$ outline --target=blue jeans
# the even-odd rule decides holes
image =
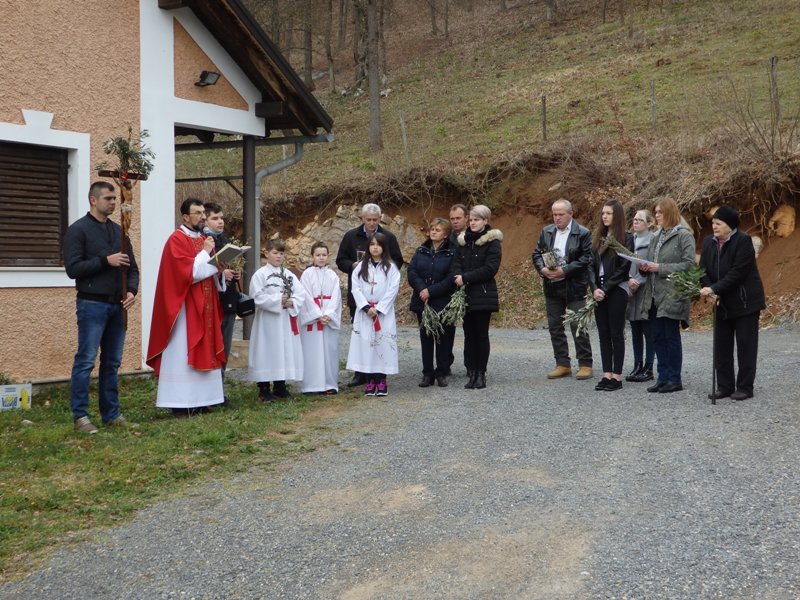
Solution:
[[[681,374],[682,366],[682,344],[680,332],[680,321],[665,317],[655,318],[656,310],[654,306],[650,312],[651,330],[653,343],[658,361],[658,382],[663,383],[682,384]]]
[[[88,397],[90,376],[99,350],[101,351],[99,373],[99,405],[102,421],[106,424],[119,416],[118,383],[118,370],[121,363],[125,334],[122,323],[122,313],[123,309],[121,305],[82,299],[76,299],[76,308],[78,331],[78,349],[75,355],[70,384],[70,403],[74,420],[88,415],[89,401]]]

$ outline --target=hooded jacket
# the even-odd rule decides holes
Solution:
[[[501,242],[503,238],[502,232],[487,225],[483,231],[476,233],[469,230],[461,233],[458,238],[459,247],[455,258],[454,275],[461,275],[463,281],[466,285],[467,305],[467,312],[487,311],[492,312],[499,312],[499,297],[495,278],[500,266],[502,255]]]

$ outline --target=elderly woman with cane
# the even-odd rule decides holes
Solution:
[[[712,234],[703,241],[699,265],[707,271],[701,282],[701,298],[715,303],[713,359],[716,376],[716,388],[708,395],[712,401],[730,396],[734,400],[743,400],[753,397],[758,348],[758,333],[760,312],[765,308],[765,294],[757,266],[755,253],[751,237],[739,230],[739,216],[732,207],[723,204],[712,216]],[[735,342],[737,352],[738,372],[735,378],[733,351]]]

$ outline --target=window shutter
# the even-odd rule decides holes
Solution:
[[[0,214],[3,220],[0,226],[0,266],[28,266],[32,267],[63,266],[62,240],[66,230],[68,210],[67,161],[67,150],[41,146],[4,142],[0,142]]]

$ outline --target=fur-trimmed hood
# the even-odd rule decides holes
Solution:
[[[478,247],[494,240],[503,241],[503,235],[501,230],[493,228],[487,228],[489,229],[474,242]],[[458,242],[460,246],[466,246],[466,236],[467,230],[458,235]]]

